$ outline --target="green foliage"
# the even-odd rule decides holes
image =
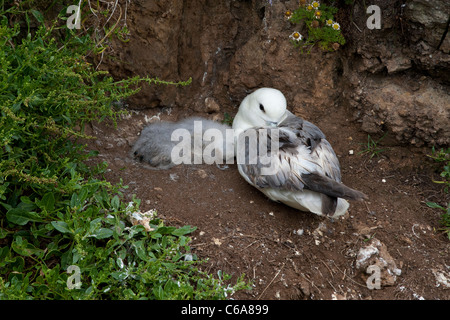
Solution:
[[[361,145],[364,145],[366,148],[358,153],[359,154],[366,154],[370,155],[370,159],[371,159],[375,156],[379,156],[380,153],[384,151],[385,151],[385,149],[381,149],[378,144],[384,139],[387,134],[386,132],[380,139],[379,139],[375,141],[372,139],[370,135],[368,135],[368,140],[367,144],[362,144],[361,142]]]
[[[224,114],[224,118],[222,122],[222,123],[226,124],[230,126],[232,126],[233,121],[234,119],[229,113],[225,112]]]
[[[92,52],[95,44],[88,35],[80,36],[62,27],[40,25],[37,29],[30,31],[30,18],[42,21],[42,15],[36,10],[26,12],[26,26],[12,23],[16,10],[0,8],[0,278],[0,299],[223,299],[236,290],[247,287],[240,276],[234,286],[229,285],[229,275],[220,275],[216,278],[198,269],[202,262],[190,253],[188,234],[196,229],[189,226],[178,228],[167,226],[156,217],[151,221],[152,231],[148,232],[141,226],[127,226],[126,218],[130,211],[137,211],[140,201],[136,199],[125,204],[122,184],[113,185],[101,178],[107,167],[106,163],[88,167],[86,160],[96,156],[96,152],[88,150],[79,140],[89,138],[83,132],[84,124],[90,121],[115,120],[125,111],[115,109],[113,104],[139,91],[141,83],[185,85],[190,82],[168,83],[155,78],[138,77],[117,81],[105,72],[96,71],[85,59],[86,52]],[[72,277],[67,272],[71,265],[79,268],[80,288],[68,288]],[[66,36],[62,38],[54,36],[65,32]]]
[[[449,192],[450,184],[450,148],[447,148],[447,151],[442,148],[438,151],[437,152],[433,146],[432,151],[432,155],[428,155],[428,156],[436,161],[436,162],[443,163],[442,173],[441,171],[440,176],[444,179],[440,180],[434,180],[433,182],[444,185],[444,190],[447,194]]]
[[[438,152],[433,146],[432,150],[432,154],[427,156],[438,162],[443,164],[442,170],[440,174],[443,180],[433,180],[434,183],[442,184],[444,187],[444,192],[449,194],[450,182],[450,148],[445,149],[441,148]],[[447,205],[447,208],[444,207],[435,202],[428,202],[426,203],[429,207],[442,210],[443,212],[441,219],[441,224],[443,225],[443,229],[447,234],[450,240],[450,201]]]
[[[303,22],[304,22],[307,30],[307,36],[298,38],[295,31],[290,37],[293,45],[302,49],[308,49],[308,54],[314,46],[317,45],[324,51],[331,51],[336,50],[341,45],[345,45],[345,39],[341,33],[340,26],[334,19],[334,17],[337,12],[337,8],[320,3],[317,1],[311,1],[313,2],[301,5],[293,12],[287,12],[286,15],[290,22],[297,24]]]
[[[140,225],[129,227],[120,219],[126,209],[123,203],[117,201],[118,206],[114,204],[116,198],[104,189],[99,192],[99,185],[83,188],[80,193],[73,193],[69,206],[60,206],[56,216],[39,217],[40,223],[23,217],[20,213],[12,214],[8,219],[8,226],[0,231],[10,242],[10,246],[5,246],[0,249],[0,268],[2,276],[0,280],[0,299],[223,299],[235,291],[246,287],[241,277],[235,286],[224,286],[230,277],[216,278],[198,269],[199,262],[190,252],[188,234],[196,229],[188,226],[180,228],[165,226],[161,220],[156,218],[149,223],[153,230],[148,232]],[[70,289],[71,280],[67,268],[72,265],[79,267],[80,288]],[[29,224],[28,228],[19,231],[15,225],[17,221],[17,217],[21,225]],[[26,200],[31,210],[35,210],[37,205]]]

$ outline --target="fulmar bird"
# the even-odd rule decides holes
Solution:
[[[283,94],[278,90],[270,88],[260,88],[244,98],[234,119],[232,127],[235,133],[235,146],[238,157],[237,167],[240,173],[247,182],[262,192],[269,198],[300,210],[334,218],[343,215],[347,210],[350,204],[344,199],[353,200],[365,200],[367,196],[342,184],[339,162],[335,153],[321,130],[315,125],[292,114],[286,107],[286,100]],[[245,136],[250,130],[255,130],[259,133],[255,135],[258,140],[256,154],[257,161],[251,162],[249,156],[251,144],[240,138]],[[263,154],[268,158],[272,172],[264,175],[263,170],[269,168],[266,161],[263,165],[262,158]],[[278,146],[275,150],[271,148],[271,139],[278,139]],[[244,161],[239,161],[239,150],[244,150]],[[266,136],[258,134],[263,130],[267,132]],[[244,149],[237,148],[241,144]]]

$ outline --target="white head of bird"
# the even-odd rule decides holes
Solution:
[[[233,128],[235,131],[235,137],[239,135],[241,132],[254,127],[276,127],[279,123],[285,119],[287,114],[286,99],[280,90],[269,88],[260,88],[255,91],[244,98],[240,105],[238,112],[235,117],[233,123]]]

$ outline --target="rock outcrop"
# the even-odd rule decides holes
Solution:
[[[237,110],[240,101],[249,92],[259,87],[268,86],[282,90],[288,99],[289,109],[306,118],[313,114],[325,114],[349,107],[362,129],[371,134],[389,132],[401,143],[420,145],[450,145],[449,104],[450,39],[449,28],[450,4],[447,0],[375,1],[381,11],[381,29],[370,30],[365,26],[368,15],[363,1],[356,0],[350,5],[342,3],[337,17],[348,43],[332,53],[314,50],[309,54],[302,54],[289,43],[289,36],[293,31],[306,32],[305,26],[292,24],[284,18],[285,11],[297,9],[298,1],[231,0],[221,1],[194,0],[138,1],[128,4],[127,24],[131,34],[129,43],[116,42],[113,59],[105,59],[101,66],[118,78],[139,75],[174,81],[186,80],[192,77],[192,84],[186,87],[162,86],[144,87],[140,93],[130,99],[129,104],[132,108],[174,107],[219,114],[225,109]]]

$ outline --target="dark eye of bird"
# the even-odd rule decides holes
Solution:
[[[261,104],[260,103],[259,107],[261,111],[265,112],[264,106]]]

